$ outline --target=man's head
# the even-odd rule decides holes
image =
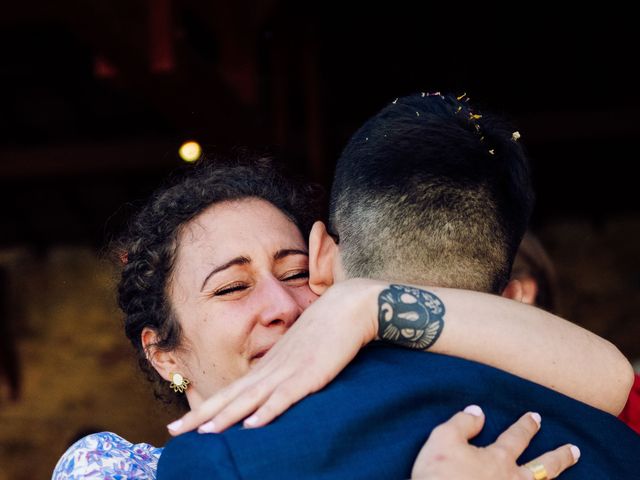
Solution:
[[[472,111],[468,103],[451,96],[417,95],[398,99],[365,123],[351,138],[338,161],[331,196],[329,229],[339,237],[339,259],[346,277],[364,277],[469,289],[498,293],[507,285],[514,256],[527,225],[533,201],[527,160],[513,130],[494,118]]]

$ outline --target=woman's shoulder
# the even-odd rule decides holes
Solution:
[[[79,440],[70,447],[59,460],[54,470],[52,480],[69,480],[81,478],[86,479],[122,476],[122,478],[135,479],[155,479],[158,459],[163,449],[144,443],[133,444],[113,432],[101,432],[86,436]]]

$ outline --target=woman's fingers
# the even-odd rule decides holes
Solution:
[[[297,402],[315,390],[309,381],[310,377],[298,370],[291,373],[289,377],[268,384],[269,379],[263,380],[261,384],[257,384],[245,390],[222,409],[213,420],[216,428],[215,433],[223,430],[252,413],[244,422],[245,428],[254,428],[266,425],[285,411],[293,404]]]
[[[484,460],[482,458],[486,453],[468,443],[470,439],[474,437],[482,430],[485,420],[485,416],[480,407],[476,405],[470,405],[461,412],[456,413],[453,417],[433,429],[414,462],[411,478],[467,478],[466,471],[475,468],[473,465],[479,462],[482,469]]]
[[[483,428],[485,417],[480,407],[476,405],[470,405],[461,412],[456,413],[452,418],[435,428],[432,432],[431,436],[444,437],[438,441],[445,441],[449,439],[457,441],[463,440],[466,441],[476,436]]]
[[[539,431],[541,419],[540,415],[534,412],[528,412],[519,419],[500,435],[494,444],[487,448],[500,449],[505,451],[513,461],[519,457],[529,444],[534,435]]]
[[[215,415],[212,420],[212,426],[207,428],[200,427],[198,432],[205,433],[219,433],[252,414],[259,406],[264,404],[269,399],[273,392],[279,384],[271,382],[267,379],[257,383],[247,388],[238,395]]]
[[[535,479],[534,473],[536,466],[542,466],[546,472],[549,480],[557,477],[568,468],[574,465],[578,460],[580,456],[580,450],[575,445],[567,444],[552,451],[546,453],[538,457],[526,465],[520,467],[523,474],[523,478],[530,479]]]
[[[270,398],[272,394],[282,383],[290,378],[296,379],[301,385],[294,391],[306,389],[303,375],[291,373],[291,365],[281,365],[277,357],[269,363],[265,363],[252,372],[221,390],[175,422],[168,425],[169,432],[174,436],[198,428],[199,433],[219,433],[250,415]],[[304,396],[308,391],[294,398],[290,395],[286,398],[275,397],[278,402],[274,406],[275,416],[265,416],[262,424],[266,424],[282,412],[278,410],[278,405],[286,403],[290,405]]]
[[[269,423],[283,413],[291,406],[309,394],[315,391],[312,385],[305,381],[299,376],[293,375],[283,382],[273,391],[269,397],[258,409],[253,415],[245,420],[244,426],[248,428],[254,428],[263,426]]]
[[[179,419],[169,424],[167,427],[171,435],[175,436],[185,432],[193,430],[206,423],[208,424],[221,410],[231,402],[256,380],[251,377],[247,376],[231,384],[200,404],[198,407],[189,412]],[[210,428],[209,424],[206,428]]]

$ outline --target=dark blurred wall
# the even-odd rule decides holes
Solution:
[[[330,4],[304,5],[287,1],[237,2],[149,0],[75,1],[23,2],[6,5],[0,20],[0,192],[4,215],[0,217],[0,244],[75,242],[101,243],[106,229],[117,228],[120,218],[107,219],[125,203],[144,197],[170,169],[178,165],[177,148],[184,139],[197,138],[211,154],[234,145],[269,147],[294,170],[328,186],[335,158],[351,133],[370,115],[397,96],[417,91],[465,92],[478,104],[509,116],[521,132],[534,162],[539,198],[536,222],[556,213],[581,215],[598,220],[617,211],[639,211],[630,169],[640,128],[636,117],[640,101],[638,75],[633,60],[637,45],[631,18],[622,10],[593,8],[564,12],[530,3],[514,11],[484,4],[463,7]]]

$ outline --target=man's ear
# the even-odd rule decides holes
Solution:
[[[155,331],[145,326],[141,334],[141,339],[143,347],[146,353],[147,359],[163,379],[171,381],[170,373],[179,373],[185,375],[175,354],[176,353],[163,351],[155,347],[157,340],[157,335]]]
[[[521,281],[517,279],[511,279],[503,291],[502,294],[503,297],[518,301],[523,303],[523,289]]]
[[[538,292],[538,286],[537,282],[534,277],[527,276],[519,278],[522,288],[522,302],[531,305],[535,305]]]
[[[338,247],[333,238],[328,232],[323,222],[316,221],[312,227],[309,239],[309,285],[312,291],[318,295],[324,293],[334,282],[334,261],[339,254]]]

